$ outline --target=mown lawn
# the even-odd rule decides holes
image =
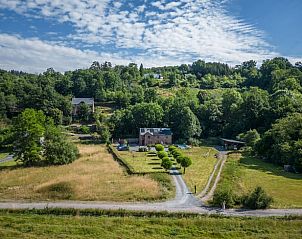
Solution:
[[[130,239],[173,238],[248,238],[252,239],[257,238],[290,238],[292,239],[301,238],[302,218],[291,219],[263,218],[221,218],[209,217],[187,218],[164,218],[116,217],[100,217],[39,215],[6,213],[0,212],[0,238],[26,238],[30,239],[37,238],[98,238],[107,239],[116,238]]]
[[[302,174],[297,174],[284,172],[283,168],[273,164],[267,163],[255,158],[246,156],[244,157],[239,154],[232,154],[228,156],[227,162],[223,171],[221,182],[219,182],[218,189],[224,185],[224,183],[232,183],[235,194],[242,195],[246,194],[258,186],[263,187],[268,194],[273,197],[274,201],[271,207],[276,208],[302,208]]]
[[[161,166],[161,160],[156,156],[148,156],[146,152],[137,152],[123,151],[119,151],[118,154],[130,165],[131,165],[135,172],[142,173],[164,172],[166,172]]]
[[[61,166],[39,167],[26,168],[9,163],[0,164],[0,200],[86,200],[109,201],[125,201],[148,200],[158,200],[173,196],[173,188],[171,179],[169,175],[158,176],[131,176],[126,173],[122,166],[119,165],[107,151],[105,145],[87,145],[79,144],[78,146],[81,154],[80,158],[71,164]],[[168,185],[166,188],[161,185]]]
[[[215,163],[217,162],[217,157],[216,159],[215,155],[218,151],[215,149],[211,147],[194,147],[191,149],[185,150],[183,151],[184,155],[189,156],[192,160],[192,165],[186,169],[186,173],[182,176],[193,193],[194,191],[194,187],[196,184],[197,190],[197,194],[203,190],[214,168]]]
[[[186,169],[186,172],[183,177],[191,191],[194,191],[195,184],[197,188],[197,193],[202,191],[206,184],[210,175],[214,168],[214,166],[217,161],[215,155],[218,151],[216,149],[209,147],[193,147],[193,148],[182,151],[185,156],[189,156],[192,160],[192,165]],[[119,155],[131,165],[133,169],[137,172],[143,173],[162,172],[166,172],[161,166],[161,160],[156,156],[149,157],[146,152],[139,152],[119,151]],[[179,171],[183,173],[183,168]],[[178,167],[180,165],[176,165]],[[177,163],[174,161],[175,164]]]

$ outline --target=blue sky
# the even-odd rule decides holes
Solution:
[[[173,65],[192,62],[198,59],[224,62],[234,65],[246,60],[254,59],[260,63],[265,59],[277,56],[285,56],[293,62],[302,60],[302,31],[300,26],[302,21],[302,0],[177,0],[133,0],[88,0],[0,0],[0,69],[13,69],[34,72],[41,72],[50,67],[62,71],[88,67],[94,61],[110,61],[114,64],[142,63],[146,66],[152,66]]]

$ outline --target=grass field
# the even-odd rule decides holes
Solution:
[[[246,194],[258,186],[263,187],[268,194],[273,197],[274,201],[271,207],[276,208],[302,208],[302,175],[292,173],[284,172],[283,168],[251,157],[243,157],[239,154],[232,154],[228,156],[227,162],[223,171],[221,180],[218,185],[218,189],[223,186],[224,183],[231,183],[236,194],[241,195]]]
[[[277,238],[301,238],[302,218],[293,219],[269,218],[237,218],[209,217],[203,216],[196,218],[169,218],[163,217],[159,218],[121,217],[106,217],[64,216],[25,214],[6,213],[0,212],[0,238],[25,238],[29,239],[40,238],[100,238],[104,239],[109,238],[137,239],[166,238],[241,238],[268,238],[272,239]]]
[[[214,168],[214,166],[217,161],[215,155],[218,151],[213,148],[209,147],[194,147],[191,149],[185,150],[183,151],[184,155],[191,157],[192,161],[192,165],[186,169],[186,172],[183,176],[183,177],[191,191],[195,190],[194,189],[195,184],[197,188],[197,193],[201,192],[204,188],[208,180],[208,179]]]
[[[108,153],[105,146],[97,145],[78,145],[81,154],[80,158],[71,164],[60,166],[40,167],[24,168],[19,166],[0,165],[0,200],[64,200],[68,199],[75,200],[121,201],[149,200],[162,199],[173,196],[173,187],[162,188],[160,181],[164,185],[172,185],[170,176],[166,175],[158,177],[155,174],[152,179],[151,176],[129,176],[117,162],[113,160],[112,155]]]

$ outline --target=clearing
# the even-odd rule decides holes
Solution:
[[[104,145],[87,145],[79,144],[80,158],[71,164],[60,166],[38,167],[25,168],[21,166],[4,164],[0,164],[0,197],[2,201],[9,200],[83,200],[108,201],[125,201],[148,200],[158,200],[173,197],[174,191],[170,175],[134,176],[127,175],[125,171],[113,158]]]
[[[222,173],[222,177],[217,188],[218,189],[224,185],[231,184],[232,187],[237,195],[244,195],[251,191],[256,187],[259,186],[263,187],[268,194],[273,197],[274,201],[271,207],[274,208],[302,208],[302,175],[293,173],[285,172],[282,167],[271,164],[249,156],[243,156],[238,153],[228,155],[227,161]]]
[[[104,216],[97,217],[91,216],[66,216],[44,215],[29,214],[9,213],[1,211],[0,214],[0,238],[104,238],[125,238],[138,239],[143,238],[147,239],[154,238],[252,238],[301,238],[301,232],[302,222],[301,218],[264,218],[216,217],[202,216],[194,218],[160,217],[154,217],[148,218],[128,216],[119,217],[117,216],[112,217]]]

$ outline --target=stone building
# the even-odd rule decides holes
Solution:
[[[140,128],[139,139],[139,144],[140,146],[144,146],[158,144],[168,145],[172,144],[172,132],[170,128]]]

